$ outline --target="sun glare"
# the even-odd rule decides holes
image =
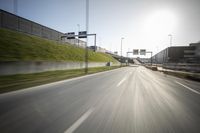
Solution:
[[[143,25],[144,31],[144,32],[150,35],[153,35],[158,37],[158,36],[162,35],[166,35],[171,33],[175,30],[177,21],[176,18],[175,14],[174,13],[167,10],[159,10],[161,11],[157,11],[149,15],[145,21],[144,22],[144,27]]]

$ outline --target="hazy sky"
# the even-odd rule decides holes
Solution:
[[[109,50],[116,51],[120,51],[120,45],[121,37],[125,38],[123,41],[123,54],[125,55],[128,50],[144,48],[155,53],[169,46],[169,34],[173,34],[173,45],[187,45],[192,42],[196,42],[200,40],[200,0],[90,0],[90,9],[89,32],[97,34],[97,44]],[[77,32],[78,28],[77,24],[80,24],[81,30],[85,30],[85,0],[18,0],[18,15],[24,17],[62,32],[69,32],[73,31]],[[0,8],[13,13],[13,0],[0,0]],[[92,45],[92,37],[90,40],[90,45]]]

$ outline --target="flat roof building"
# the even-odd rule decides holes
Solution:
[[[159,64],[172,63],[200,63],[200,43],[192,43],[188,46],[177,46],[169,47],[161,51],[152,57],[153,63]]]

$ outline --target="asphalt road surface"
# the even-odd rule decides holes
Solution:
[[[0,94],[0,132],[3,133],[83,133],[185,133],[200,133],[200,83],[192,81],[177,78],[163,74],[162,73],[149,70],[143,67],[127,67],[105,72],[87,76],[44,85],[10,93]]]

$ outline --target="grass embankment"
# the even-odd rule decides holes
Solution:
[[[12,91],[26,88],[44,84],[62,80],[85,75],[84,69],[77,69],[75,70],[67,70],[51,71],[39,73],[29,74],[21,74],[6,76],[0,76],[0,93],[8,92]],[[90,74],[98,72],[105,71],[113,69],[120,68],[117,66],[113,66],[111,67],[106,67],[90,68],[88,69],[88,73]]]
[[[0,61],[74,61],[79,62],[84,61],[85,54],[85,50],[83,48],[79,48],[75,46],[71,45],[61,44],[57,42],[53,41],[26,34],[9,30],[0,28]],[[97,53],[90,50],[89,51],[89,59],[88,57],[89,62],[117,62],[113,57],[107,54],[101,53]]]

